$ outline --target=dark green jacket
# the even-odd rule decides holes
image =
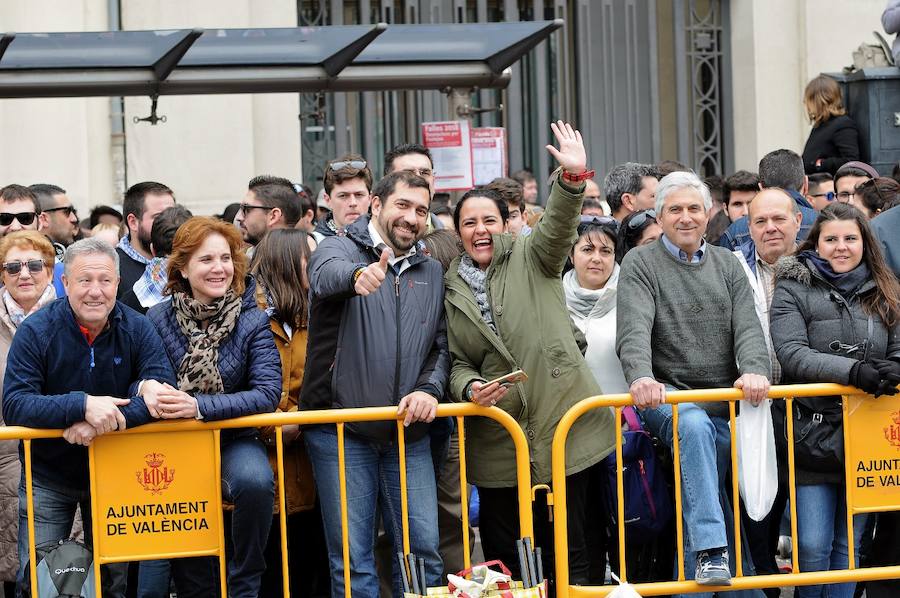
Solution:
[[[585,362],[573,335],[560,278],[567,256],[575,240],[584,189],[572,192],[554,183],[545,213],[530,236],[514,238],[508,234],[493,235],[493,260],[487,271],[487,287],[497,334],[484,323],[472,291],[458,273],[459,257],[447,270],[445,304],[452,361],[450,392],[452,400],[463,401],[466,386],[474,380],[487,381],[522,368],[530,378],[513,386],[497,406],[517,419],[529,442],[532,483],[549,483],[551,475],[551,445],[556,426],[567,410],[582,399],[602,393]],[[466,447],[468,479],[474,484],[485,487],[508,487],[516,485],[514,445],[504,428],[488,418],[466,417]],[[567,446],[567,474],[576,473],[600,461],[614,446],[613,418],[609,409],[598,409],[582,416],[571,430]]]

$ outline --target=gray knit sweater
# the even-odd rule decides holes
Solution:
[[[739,376],[746,372],[770,376],[770,363],[765,341],[754,307],[752,292],[738,259],[728,250],[709,245],[700,262],[691,264],[680,261],[671,254],[661,241],[629,251],[621,265],[617,307],[617,350],[628,384],[642,377],[653,377],[658,381],[679,389],[730,387]],[[728,416],[727,403],[703,403],[703,407],[712,415]]]

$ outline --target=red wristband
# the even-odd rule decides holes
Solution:
[[[579,174],[573,174],[563,169],[562,174],[562,178],[567,182],[574,183],[578,183],[588,179],[592,179],[596,174],[595,170],[587,170]]]

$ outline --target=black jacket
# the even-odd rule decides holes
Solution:
[[[449,375],[450,364],[443,304],[444,291],[442,267],[420,251],[408,258],[409,267],[399,274],[389,266],[385,281],[375,293],[363,298],[355,293],[353,275],[357,269],[378,261],[379,257],[368,232],[368,217],[362,217],[347,228],[346,236],[326,237],[311,257],[308,269],[311,299],[306,364],[299,405],[304,410],[388,406],[397,405],[402,397],[414,391],[422,391],[438,398],[443,398]],[[352,432],[378,442],[389,442],[395,437],[395,422],[376,422],[347,426]],[[406,432],[408,440],[420,438],[428,431],[425,424],[413,424]]]
[[[117,293],[117,298],[120,299],[129,291],[133,288],[133,286],[145,271],[146,265],[133,259],[129,256],[121,249],[116,248],[119,258],[119,270],[120,280]]]
[[[805,145],[802,157],[806,174],[811,174],[819,172],[828,172],[833,175],[846,162],[860,160],[859,135],[856,123],[849,117],[845,115],[830,118],[830,119],[812,129]],[[819,159],[823,159],[819,166],[814,163]]]
[[[888,328],[878,316],[871,317],[863,310],[862,301],[867,294],[876,291],[872,278],[859,288],[852,297],[845,299],[814,269],[795,256],[787,256],[780,259],[776,268],[777,282],[770,309],[770,327],[772,342],[783,371],[782,384],[825,383],[850,384],[850,372],[857,361],[873,358],[900,358],[900,324]],[[796,398],[794,402],[805,406],[807,410],[840,421],[842,416],[841,397]],[[844,470],[824,471],[808,471],[798,465],[796,469],[797,484],[841,483],[844,478]],[[777,427],[776,439],[785,444],[784,401],[774,401],[773,414]],[[802,442],[801,427],[795,427],[795,442]]]

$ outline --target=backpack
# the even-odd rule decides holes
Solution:
[[[627,406],[622,409],[623,417],[630,429],[622,434],[624,510],[626,533],[632,536],[640,543],[653,538],[666,527],[673,515],[672,505],[664,474],[660,469],[656,454],[656,448],[650,435],[642,426],[633,406]],[[616,452],[612,451],[603,461],[607,482],[605,490],[607,508],[613,521],[618,522],[618,508],[616,472]]]
[[[83,543],[68,539],[36,547],[38,598],[92,598],[96,597],[93,554]],[[31,597],[29,569],[26,569],[21,595]]]

